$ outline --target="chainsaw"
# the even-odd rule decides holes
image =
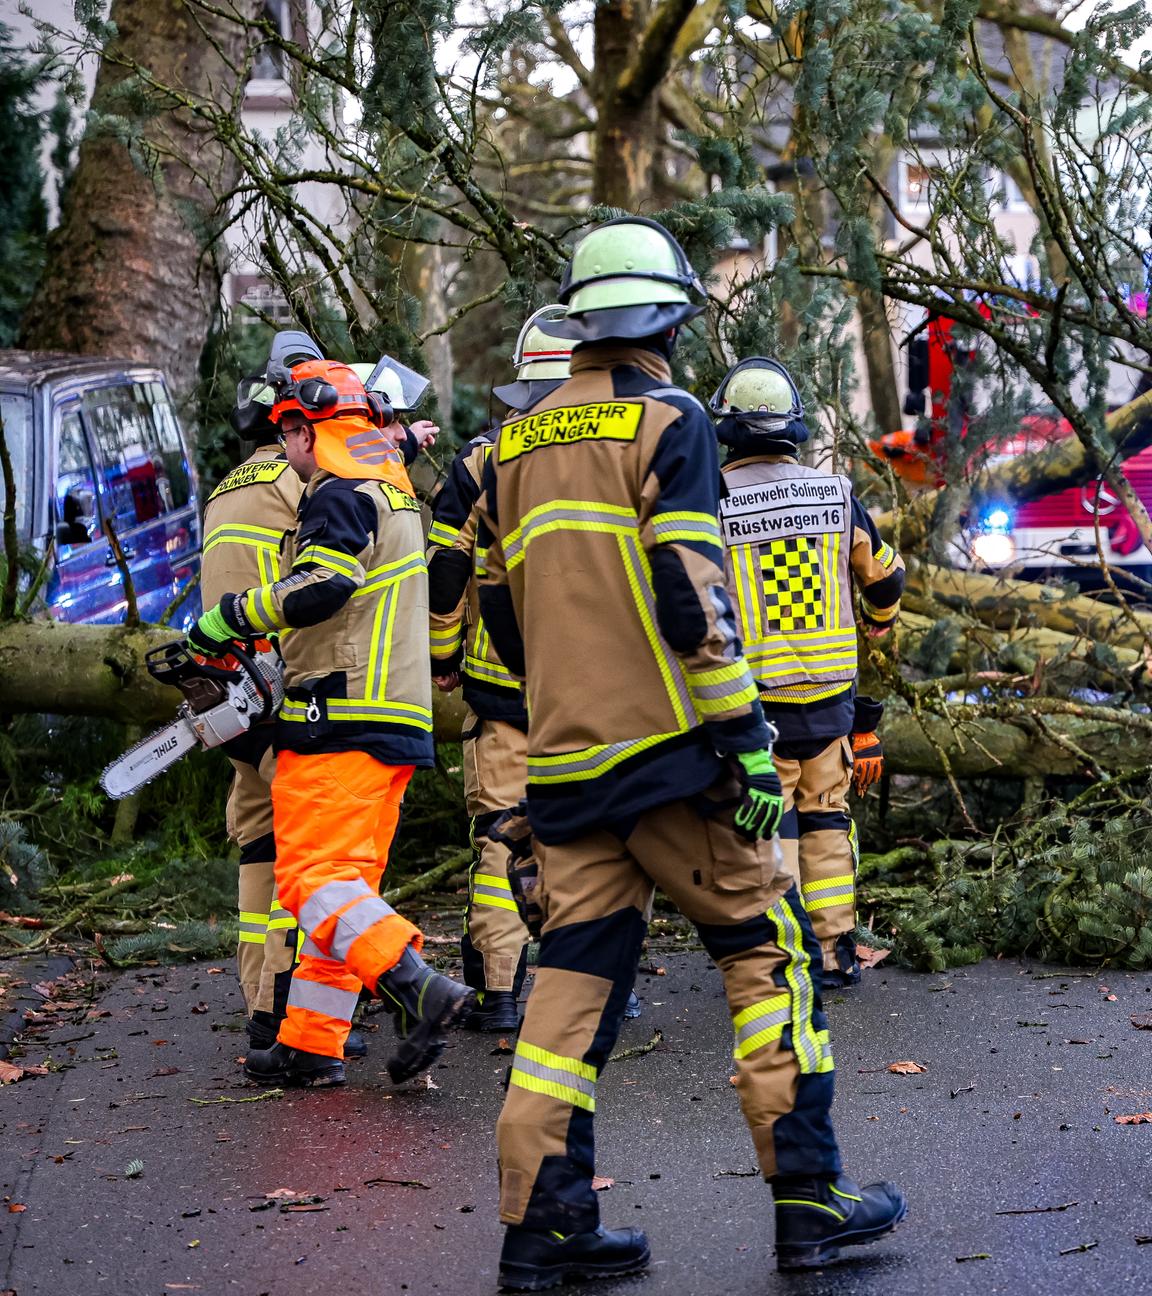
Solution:
[[[134,793],[196,747],[217,748],[245,734],[253,725],[273,718],[283,698],[282,664],[277,653],[270,648],[250,654],[234,643],[219,665],[206,663],[192,655],[180,640],[149,651],[145,658],[146,669],[158,682],[178,688],[186,698],[179,706],[176,720],[152,733],[105,768],[99,782],[110,798],[121,799]]]

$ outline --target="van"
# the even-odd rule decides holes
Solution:
[[[122,361],[54,353],[0,351],[0,409],[15,482],[17,529],[21,544],[41,556],[48,569],[33,611],[69,623],[114,624],[124,620],[128,604],[124,577],[109,537],[118,539],[142,621],[160,622],[184,594],[168,624],[187,630],[201,611],[195,583],[199,570],[200,526],[195,475],[164,375],[154,368]]]

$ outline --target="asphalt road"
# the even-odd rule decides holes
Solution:
[[[1152,1109],[1151,1034],[1130,1024],[1130,1014],[1152,1010],[1152,976],[1113,974],[1100,978],[1000,962],[936,977],[873,969],[862,987],[830,1005],[838,1076],[837,1116],[848,1169],[859,1178],[894,1177],[909,1193],[911,1215],[895,1236],[818,1275],[784,1280],[773,1269],[770,1194],[754,1175],[751,1149],[730,1084],[730,1035],[717,974],[698,953],[662,957],[667,975],[640,977],[646,1015],[627,1026],[619,1048],[642,1046],[659,1027],[665,1040],[653,1051],[609,1065],[599,1089],[600,1172],[616,1182],[600,1196],[605,1223],[643,1225],[651,1238],[655,1263],[646,1278],[591,1290],[642,1296],[816,1296],[888,1296],[1148,1292],[1152,1286],[1152,1217],[1152,1124],[1118,1126],[1113,1117]],[[507,1060],[492,1037],[460,1036],[433,1075],[435,1087],[393,1092],[383,1071],[385,1025],[345,1089],[261,1099],[239,1079],[240,1001],[231,976],[198,966],[119,974],[86,1008],[62,1015],[50,1036],[15,1060],[61,1067],[4,1087],[0,1101],[0,1296],[163,1296],[176,1292],[284,1296],[493,1293],[499,1244],[493,1135]],[[923,1074],[895,1075],[886,1068],[895,1060],[916,1060]]]

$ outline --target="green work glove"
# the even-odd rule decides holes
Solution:
[[[734,815],[735,828],[743,836],[752,841],[771,838],[778,831],[784,812],[784,801],[782,787],[769,750],[759,750],[751,752],[735,753],[743,795]]]
[[[215,658],[224,655],[232,643],[238,636],[226,620],[218,605],[203,613],[187,635],[187,645],[191,652],[207,657]]]

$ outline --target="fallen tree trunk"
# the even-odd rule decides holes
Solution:
[[[49,621],[0,623],[0,715],[28,713],[95,716],[150,728],[171,720],[182,697],[177,690],[160,685],[148,673],[143,660],[148,650],[171,642],[177,637],[171,629],[112,626],[71,625]],[[465,711],[458,693],[450,695],[434,693],[434,716],[438,741],[458,741]]]
[[[1014,456],[997,465],[977,472],[971,483],[970,507],[974,510],[985,501],[1023,503],[1097,480],[1103,466],[1094,465],[1080,440],[1073,436],[1051,443],[1035,453]],[[1116,447],[1115,462],[1121,463],[1152,444],[1152,391],[1146,392],[1113,412],[1104,420],[1108,436]],[[940,491],[930,491],[915,497],[904,510],[893,510],[875,517],[882,534],[891,539],[899,522],[899,543],[906,555],[924,547]]]
[[[1146,725],[1117,723],[1114,717],[1092,717],[1090,707],[1078,708],[1079,714],[1042,713],[1013,722],[982,713],[985,708],[957,705],[949,708],[949,717],[922,712],[918,715],[889,703],[880,731],[888,773],[946,777],[967,778],[988,775],[1021,778],[1092,773],[1093,762],[1103,772],[1114,773],[1152,765],[1152,735]]]
[[[1152,614],[1125,608],[1084,595],[1065,595],[1056,587],[988,574],[916,563],[909,566],[905,604],[910,610],[932,615],[932,610],[917,600],[929,600],[938,607],[966,611],[992,627],[1008,630],[1023,627],[1041,627],[1103,643],[1112,648],[1140,651],[1152,641]]]

